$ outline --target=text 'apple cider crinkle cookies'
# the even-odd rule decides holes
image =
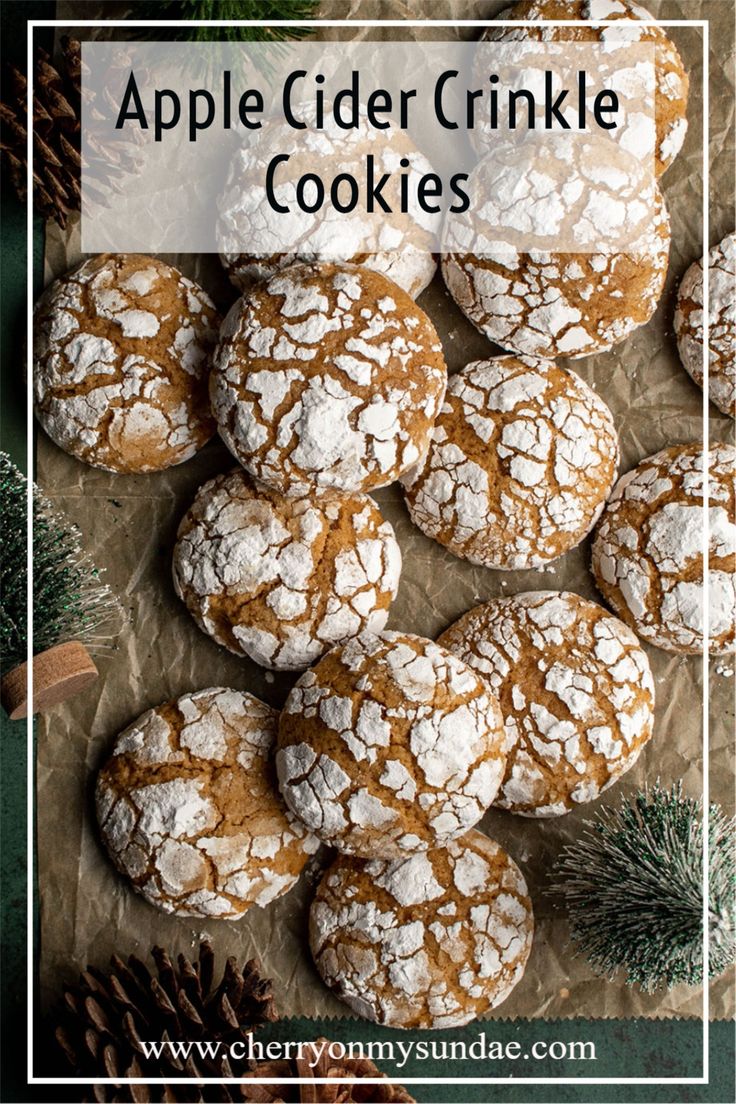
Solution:
[[[618,482],[598,524],[592,550],[592,570],[599,589],[611,608],[646,641],[670,652],[695,653],[703,651],[706,591],[704,584],[704,468],[702,443],[671,446],[644,460]],[[710,449],[708,458],[709,602],[709,649],[712,654],[733,653],[736,640],[736,447],[718,443]]]
[[[708,394],[710,399],[718,409],[732,418],[736,417],[736,233],[731,233],[711,249],[707,257],[709,312],[709,332],[708,336],[709,372]],[[704,383],[703,363],[704,351],[704,304],[703,263],[699,259],[686,270],[679,288],[674,323],[679,354],[683,365],[698,385],[702,387]]]
[[[503,571],[544,566],[578,544],[593,527],[615,479],[619,449],[613,418],[606,404],[580,377],[549,360],[504,356],[471,363],[450,378],[445,401],[434,428],[429,449],[424,459],[402,478],[411,519],[424,533],[468,561]]]
[[[142,473],[162,470],[191,458],[214,434],[207,389],[211,355],[216,342],[219,317],[207,293],[171,266],[151,256],[102,254],[91,258],[50,285],[36,306],[34,332],[34,390],[37,419],[55,443],[67,452],[92,466],[119,473]]]
[[[383,519],[374,499],[362,494],[342,495],[328,490],[317,496],[285,496],[254,482],[244,470],[238,469],[203,484],[179,527],[173,558],[174,587],[201,629],[227,649],[272,669],[303,669],[335,644],[366,630],[379,633],[384,627],[399,584],[402,557],[391,524]]]
[[[395,857],[445,844],[476,824],[496,796],[505,768],[503,721],[496,698],[484,680],[464,662],[430,640],[408,634],[387,631],[380,636],[365,633],[330,652],[298,680],[287,699],[280,720],[276,763],[281,791],[288,806],[316,836],[341,851],[365,857]]]
[[[592,801],[631,768],[653,732],[654,686],[649,661],[632,630],[597,604],[572,593],[539,591],[493,600],[466,613],[437,640],[487,679],[499,700],[505,721],[507,766],[495,805],[524,816],[549,817],[561,815],[581,804]]]
[[[522,976],[532,945],[533,912],[525,881],[517,866],[498,844],[475,830],[441,848],[395,860],[363,861],[340,855],[324,874],[310,911],[310,947],[318,970],[326,984],[360,1016],[394,1028],[447,1028],[463,1025],[503,1002]]]
[[[329,265],[297,265],[272,277],[233,306],[224,323],[211,380],[212,407],[221,435],[233,454],[256,479],[285,494],[307,494],[330,488],[348,493],[388,485],[423,455],[446,389],[446,370],[441,345],[433,324],[406,293],[381,274],[366,269]]]
[[[264,906],[290,889],[319,844],[279,799],[272,759],[278,713],[249,694],[216,687],[188,695],[148,711],[118,736],[111,756],[99,773],[96,786],[96,807],[102,838],[116,867],[151,904],[180,916],[238,918],[253,905]]]

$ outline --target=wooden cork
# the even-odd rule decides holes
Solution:
[[[40,712],[60,703],[85,688],[98,677],[98,671],[85,646],[76,640],[56,645],[33,658],[33,714]],[[3,707],[12,721],[28,716],[28,663],[22,663],[4,675],[0,684],[0,695]]]

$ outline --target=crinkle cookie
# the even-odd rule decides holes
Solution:
[[[52,283],[37,305],[34,319],[35,399],[37,419],[55,443],[67,452],[92,466],[122,473],[142,473],[165,469],[191,458],[215,432],[206,389],[220,319],[207,293],[172,267],[151,256],[102,254],[94,257]]]
[[[472,201],[468,212],[448,214],[443,231],[442,273],[450,294],[462,311],[480,331],[503,348],[519,354],[578,358],[608,350],[650,319],[661,295],[667,271],[670,241],[669,217],[657,184],[643,185],[639,166],[618,151],[614,173],[608,177],[602,167],[596,142],[572,145],[564,135],[555,148],[557,158],[545,160],[545,174],[531,172],[522,151],[510,159],[487,157],[471,172],[467,188]],[[571,159],[586,154],[575,170],[575,187],[571,187]],[[550,193],[548,177],[562,182]],[[632,169],[628,176],[620,170],[625,163]],[[564,239],[568,248],[558,251]]]
[[[681,149],[687,130],[686,114],[689,84],[688,77],[678,51],[664,27],[637,25],[636,21],[654,19],[647,9],[629,0],[521,0],[496,15],[498,19],[523,20],[629,20],[625,29],[613,26],[569,27],[542,25],[539,29],[531,27],[495,27],[491,24],[484,32],[482,38],[496,42],[511,42],[531,38],[546,42],[599,42],[608,46],[627,41],[655,46],[655,108],[656,142],[655,171],[659,177],[670,165]],[[482,124],[469,134],[477,150],[484,152],[491,148],[494,132]]]
[[[327,491],[317,499],[302,497],[289,498],[255,483],[241,468],[203,484],[180,525],[173,558],[174,587],[201,629],[235,653],[248,656],[263,666],[278,669],[303,669],[333,645],[366,630],[378,632],[384,628],[399,582],[402,556],[390,522],[384,521],[376,504],[366,495],[343,496]]]
[[[523,874],[501,846],[476,830],[442,848],[394,860],[365,861],[340,855],[323,875],[310,911],[310,945],[316,966],[326,984],[361,1017],[396,1028],[447,1028],[463,1025],[502,1003],[521,979],[531,950],[534,925],[532,907]]]
[[[296,495],[332,488],[348,492],[388,485],[425,452],[446,385],[446,368],[439,339],[431,322],[406,293],[378,272],[338,265],[300,265],[280,272],[234,305],[224,323],[211,380],[212,406],[222,437],[234,456],[260,481],[284,493]]]
[[[474,825],[493,801],[504,773],[503,723],[498,704],[489,687],[470,667],[431,641],[409,634],[386,632],[379,636],[365,633],[332,650],[300,678],[289,695],[281,715],[276,763],[281,791],[290,808],[318,838],[344,852],[364,856],[396,857],[446,843]]]
[[[411,519],[425,534],[471,562],[502,570],[540,567],[577,545],[594,526],[614,481],[618,459],[618,439],[610,410],[594,391],[577,375],[547,360],[506,356],[471,363],[450,378],[445,403],[433,430],[432,443],[423,461],[402,478]]]
[[[539,591],[491,601],[468,612],[440,636],[438,641],[486,678],[500,702],[506,728],[507,763],[505,776],[495,804],[511,812],[532,817],[555,817],[597,797],[632,767],[653,731],[654,687],[648,659],[632,630],[600,606],[573,593]]]
[[[725,414],[736,418],[736,233],[732,233],[711,249],[708,256],[709,282],[709,399]],[[703,387],[703,262],[698,260],[687,269],[679,288],[674,324],[680,358],[685,368],[699,386]]]
[[[290,889],[318,844],[279,800],[271,755],[277,727],[277,712],[249,694],[216,687],[187,695],[148,711],[118,736],[111,756],[97,777],[96,808],[103,840],[116,867],[148,901],[164,911],[184,916],[238,918],[253,905],[264,906]]]
[[[400,215],[399,178],[406,174],[410,196],[415,193],[418,179],[434,170],[407,132],[394,127],[384,133],[368,127],[364,106],[360,106],[358,127],[347,131],[338,127],[331,113],[320,130],[314,126],[314,104],[298,104],[295,113],[312,127],[304,132],[297,132],[285,122],[270,121],[232,160],[218,211],[217,233],[221,259],[231,281],[242,290],[294,263],[327,261],[358,264],[384,274],[415,299],[430,283],[436,270],[436,242],[442,215],[426,213],[416,203],[404,217]],[[394,212],[390,225],[378,214],[369,215],[361,202],[352,213],[337,211],[328,200],[316,214],[299,211],[295,199],[296,184],[305,173],[313,172],[316,163],[329,168],[331,177],[344,172],[358,179],[364,172],[368,153],[374,158],[376,180],[388,172],[391,176],[381,194]],[[282,252],[284,215],[275,211],[267,200],[262,185],[270,160],[277,154],[289,154],[290,160],[277,169],[274,190],[275,201],[290,208],[288,227],[294,250]]]
[[[618,481],[597,528],[592,551],[592,570],[599,589],[613,610],[646,641],[673,653],[702,653],[703,647],[705,593],[702,555],[705,520],[703,505],[703,450],[701,442],[669,447],[646,459]],[[711,654],[728,654],[736,649],[736,448],[716,443],[709,452],[709,647]]]

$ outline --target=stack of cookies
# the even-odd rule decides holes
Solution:
[[[319,263],[310,258],[226,256],[226,267],[243,293],[222,322],[205,292],[162,261],[138,256],[97,256],[52,285],[37,308],[36,397],[38,418],[54,441],[83,462],[124,474],[156,472],[189,459],[217,429],[238,465],[201,486],[180,524],[173,556],[174,588],[201,630],[221,646],[266,668],[300,672],[280,714],[247,693],[218,687],[197,691],[150,710],[119,735],[95,788],[100,831],[115,866],[150,903],[177,916],[236,919],[288,891],[322,842],[337,851],[311,903],[309,942],[320,976],[356,1013],[402,1029],[461,1025],[501,1003],[521,978],[531,949],[534,915],[524,879],[513,859],[475,827],[491,804],[523,817],[554,818],[596,798],[633,766],[653,732],[654,684],[643,642],[680,653],[703,651],[706,622],[711,652],[733,651],[736,610],[735,450],[722,444],[709,452],[710,614],[703,614],[704,449],[695,443],[664,449],[616,482],[620,446],[613,415],[599,395],[555,356],[583,357],[609,349],[650,319],[663,288],[670,244],[666,207],[657,185],[644,254],[516,254],[514,260],[450,248],[441,262],[448,291],[468,318],[503,351],[469,363],[448,381],[441,343],[430,319],[386,272],[403,271],[401,264]],[[591,569],[612,611],[570,592],[526,591],[473,608],[433,642],[405,631],[384,631],[402,570],[400,545],[369,492],[399,480],[414,525],[457,557],[496,571],[544,569],[594,532]],[[656,176],[670,165],[684,137],[687,81],[676,49],[661,29],[643,26],[640,37],[656,48]],[[734,306],[717,274],[710,383],[713,401],[733,412]],[[703,337],[702,264],[682,281],[676,324],[683,361],[697,381]],[[647,13],[625,0],[593,5],[579,0],[569,17],[642,20]],[[524,0],[503,15],[541,21],[558,16],[558,4]],[[714,273],[734,272],[732,237],[709,257]],[[435,263],[426,256],[403,282],[415,294],[425,285]],[[608,31],[592,26],[554,31],[553,38],[605,39]],[[467,240],[459,215],[445,223],[445,244]],[[534,31],[497,28],[486,35],[497,40]]]

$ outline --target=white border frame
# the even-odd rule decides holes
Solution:
[[[704,448],[703,499],[704,518],[702,554],[704,567],[703,652],[703,925],[703,1074],[699,1077],[526,1078],[522,1077],[454,1078],[364,1078],[365,1083],[481,1085],[606,1085],[709,1085],[709,802],[710,798],[709,759],[709,438],[709,269],[703,264],[703,438]],[[117,1078],[35,1077],[33,1073],[34,1013],[34,900],[35,886],[34,839],[35,765],[33,729],[33,709],[27,719],[27,1084],[32,1085],[192,1084],[192,1078]],[[27,118],[32,119],[33,85],[33,40],[36,27],[122,27],[139,26],[172,27],[203,26],[218,27],[247,26],[412,27],[486,27],[490,20],[366,20],[356,19],[268,20],[27,20]],[[33,702],[33,516],[32,501],[34,452],[33,385],[33,318],[34,286],[33,227],[33,126],[27,129],[27,400],[26,440],[28,473],[27,504],[28,701]],[[709,250],[709,20],[637,20],[637,26],[698,27],[703,31],[702,145],[703,167],[702,228],[703,256]],[[285,1084],[349,1084],[351,1079],[329,1078],[286,1078]],[[197,1085],[242,1084],[242,1078],[203,1078],[196,1080]],[[493,20],[495,25],[517,27],[536,26],[533,20]],[[590,20],[553,21],[562,26],[589,26]],[[595,20],[595,25],[608,26],[620,21]],[[271,1082],[273,1078],[251,1078],[254,1084]]]

